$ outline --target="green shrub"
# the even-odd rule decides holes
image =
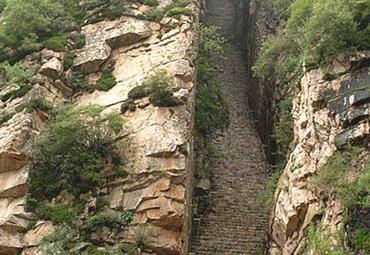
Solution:
[[[80,107],[66,106],[58,108],[47,130],[40,135],[33,148],[31,158],[31,165],[29,187],[29,192],[33,198],[37,198],[39,200],[50,199],[57,196],[63,190],[76,195],[95,189],[99,183],[101,178],[100,173],[104,168],[105,162],[110,161],[118,166],[120,163],[120,152],[114,142],[116,138],[116,134],[122,130],[122,121],[119,115],[114,113],[107,115],[102,114],[103,107],[93,105],[85,107]]]
[[[349,50],[365,50],[370,48],[370,26],[368,22],[370,15],[370,3],[366,1],[340,0],[318,0],[314,1],[308,0],[298,0],[293,2],[289,9],[290,11],[287,21],[286,28],[276,36],[272,37],[263,44],[261,54],[254,67],[254,71],[257,76],[267,78],[272,76],[276,76],[279,82],[285,84],[295,83],[301,76],[304,62],[307,70],[318,67],[325,68],[333,59],[337,55],[342,52]],[[278,1],[285,5],[289,2],[286,1]]]
[[[228,127],[229,123],[229,113],[217,79],[216,71],[212,65],[211,65],[206,57],[200,56],[196,62],[198,77],[198,89],[196,97],[195,114],[195,128],[204,135],[209,136],[218,131],[222,131]]]
[[[145,13],[143,17],[145,19],[149,21],[154,21],[158,22],[165,16],[165,12],[163,10],[157,9],[151,9]]]
[[[157,0],[140,0],[138,1],[142,4],[145,4],[151,6],[157,6],[159,5],[159,1]]]
[[[182,7],[174,7],[167,12],[166,16],[171,17],[178,19],[180,19],[181,15],[190,15],[192,14],[192,10],[188,8]]]
[[[348,173],[358,170],[358,155],[365,149],[358,147],[348,147],[343,150],[335,152],[329,159],[326,165],[321,168],[317,177],[313,179],[313,183],[322,189],[328,194],[337,194],[345,207],[351,210],[358,208],[366,209],[370,207],[370,200],[369,198],[370,192],[368,184],[370,180],[370,164],[368,159],[363,170],[357,174],[356,178],[348,178]]]
[[[50,111],[52,110],[52,106],[49,102],[42,98],[35,98],[37,99],[32,99],[25,103],[23,103],[15,108],[19,112],[25,109],[26,109],[26,112],[32,112],[33,110]]]
[[[154,74],[146,78],[142,84],[132,89],[128,94],[128,99],[133,100],[148,96],[150,101],[154,106],[163,107],[170,107],[180,105],[181,103],[180,101],[173,97],[173,92],[172,94],[171,89],[175,86],[173,78],[167,74],[167,72],[163,70],[159,70]],[[129,105],[126,107],[134,107]]]
[[[66,70],[70,69],[73,65],[74,64],[74,60],[77,56],[74,52],[70,52],[66,54],[63,61],[64,69]]]
[[[80,212],[75,208],[71,207],[70,208],[68,204],[63,204],[47,205],[40,202],[40,203],[36,208],[36,213],[41,219],[48,220],[52,221],[54,225],[63,224],[72,224],[77,218]]]
[[[49,49],[54,51],[61,52],[65,50],[68,44],[68,41],[66,37],[64,36],[60,36],[54,36],[48,39],[44,42],[45,47]]]
[[[172,94],[171,89],[175,86],[173,77],[169,76],[167,72],[163,70],[158,70],[155,74],[148,77],[146,79],[143,83],[142,86],[146,87],[149,94],[149,99],[151,103],[155,106],[162,107],[170,107],[179,105],[181,103],[177,99],[173,97],[173,92]]]
[[[360,229],[356,231],[351,241],[352,244],[355,250],[355,251],[359,252],[360,251],[364,251],[366,255],[367,254],[370,254],[370,230],[368,229]]]
[[[21,58],[26,54],[33,50],[38,49],[38,41],[41,37],[51,33],[53,26],[53,21],[57,16],[59,11],[62,7],[57,3],[46,0],[8,0],[5,8],[2,14],[4,20],[3,21],[0,31],[0,44],[4,47],[12,47],[14,50],[9,57],[16,58]]]
[[[73,34],[69,35],[69,38],[75,43],[75,47],[76,49],[80,49],[84,47],[86,43],[86,38],[84,34],[80,33],[71,33]]]
[[[128,211],[124,212],[121,216],[123,220],[127,223],[131,223],[134,220],[135,216],[135,212],[133,211]]]
[[[306,250],[307,249],[315,252],[312,254],[323,255],[350,255],[352,254],[347,247],[345,247],[343,238],[341,237],[340,233],[335,233],[337,234],[333,236],[328,234],[325,234],[320,223],[312,223],[308,228],[308,232],[307,237],[308,237]],[[336,239],[338,241],[337,245],[333,246],[332,239]]]
[[[85,221],[81,229],[85,234],[89,234],[96,231],[102,227],[107,227],[111,229],[118,228],[122,227],[122,222],[119,216],[115,214],[108,212],[100,212],[90,217]]]
[[[72,72],[71,77],[70,76],[67,80],[67,87],[68,85],[71,89],[72,87],[73,92],[86,91],[91,92],[95,89],[93,87],[88,84],[86,77],[84,74],[74,71],[76,72]]]
[[[209,54],[212,52],[218,54],[222,54],[223,52],[223,45],[225,41],[225,39],[221,36],[219,32],[219,28],[215,26],[208,26],[203,24],[199,24],[197,28],[197,31],[199,39],[199,45],[200,49],[199,49],[202,54]]]
[[[101,78],[97,81],[96,87],[98,90],[107,91],[114,87],[117,84],[116,79],[112,73],[112,69],[108,69],[104,71],[103,70]]]
[[[32,77],[32,73],[27,70],[26,69],[22,64],[17,63],[13,65],[7,63],[2,65],[2,68],[5,75],[6,81],[10,83],[22,84],[28,82],[31,77]]]

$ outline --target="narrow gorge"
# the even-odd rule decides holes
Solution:
[[[364,0],[47,0],[0,0],[0,255],[339,255],[365,255],[370,253],[370,2]]]

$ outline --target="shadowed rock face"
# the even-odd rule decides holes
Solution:
[[[270,254],[300,254],[300,248],[304,245],[305,231],[317,213],[323,210],[324,228],[329,233],[334,233],[341,228],[343,221],[343,209],[338,201],[334,199],[325,203],[317,195],[308,184],[310,175],[317,174],[319,169],[324,165],[337,148],[349,143],[358,143],[365,144],[369,141],[370,133],[370,76],[368,67],[350,72],[351,64],[344,63],[340,68],[334,65],[333,70],[344,70],[348,73],[330,81],[325,81],[323,73],[319,70],[314,70],[306,74],[301,81],[301,91],[294,101],[294,107],[293,111],[295,135],[295,147],[292,153],[278,185],[278,189],[275,195],[276,201],[271,223],[272,246],[270,250]]]

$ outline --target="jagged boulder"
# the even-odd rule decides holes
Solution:
[[[39,73],[52,79],[54,79],[58,78],[62,75],[63,71],[63,64],[58,58],[54,57],[53,57],[40,68]]]
[[[122,17],[121,19],[112,21],[103,21],[98,23],[85,26],[82,30],[86,37],[86,45],[79,53],[74,63],[74,68],[80,70],[84,73],[90,73],[99,71],[102,64],[110,57],[112,50],[116,48],[133,44],[151,35],[151,31],[148,22],[130,17]]]

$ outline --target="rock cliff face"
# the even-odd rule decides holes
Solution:
[[[93,104],[109,106],[106,111],[120,111],[121,104],[128,98],[128,93],[156,70],[164,69],[175,79],[174,96],[183,102],[179,107],[155,107],[149,103],[148,98],[137,99],[134,103],[139,107],[134,111],[126,111],[122,115],[125,121],[125,137],[128,148],[126,153],[128,178],[117,179],[100,188],[109,202],[110,208],[120,211],[131,210],[135,212],[135,218],[125,234],[126,239],[133,242],[140,236],[148,251],[139,254],[185,254],[187,247],[188,225],[190,205],[193,151],[192,146],[192,136],[195,75],[193,62],[195,55],[194,41],[195,37],[194,24],[198,15],[198,1],[193,1],[188,7],[194,12],[190,17],[182,15],[180,19],[165,17],[159,22],[151,22],[137,18],[148,6],[131,4],[129,8],[131,14],[112,21],[103,21],[83,27],[81,32],[86,35],[86,45],[78,53],[73,69],[83,72],[92,84],[100,78],[102,68],[108,65],[113,66],[113,74],[118,84],[108,91],[98,91],[77,95],[76,100],[80,105]],[[44,127],[45,113],[41,111],[26,112],[25,110],[15,113],[16,106],[33,97],[43,97],[52,102],[65,100],[65,96],[72,92],[59,78],[65,71],[61,63],[64,57],[63,53],[45,51],[36,55],[42,59],[42,66],[34,81],[33,89],[23,97],[1,104],[2,113],[13,113],[9,119],[0,124],[0,254],[39,254],[36,248],[41,239],[53,231],[52,223],[39,221],[34,228],[29,228],[29,222],[34,221],[34,215],[25,211],[25,199],[27,192],[28,168],[28,157],[32,141]],[[167,6],[172,1],[160,1],[161,8]]]
[[[293,113],[294,123],[295,146],[278,184],[278,189],[275,195],[275,205],[271,220],[270,232],[271,236],[271,245],[270,254],[302,254],[307,238],[307,227],[314,222],[316,215],[322,214],[323,231],[334,236],[336,232],[342,228],[344,219],[343,207],[337,198],[331,197],[327,200],[322,198],[319,191],[311,185],[313,176],[320,176],[320,170],[337,149],[342,147],[346,144],[368,145],[370,134],[370,121],[369,117],[370,101],[370,79],[368,66],[369,56],[367,52],[348,57],[343,54],[335,61],[330,70],[335,78],[330,81],[325,80],[322,70],[314,70],[306,73],[301,82],[301,92],[295,97]]]

